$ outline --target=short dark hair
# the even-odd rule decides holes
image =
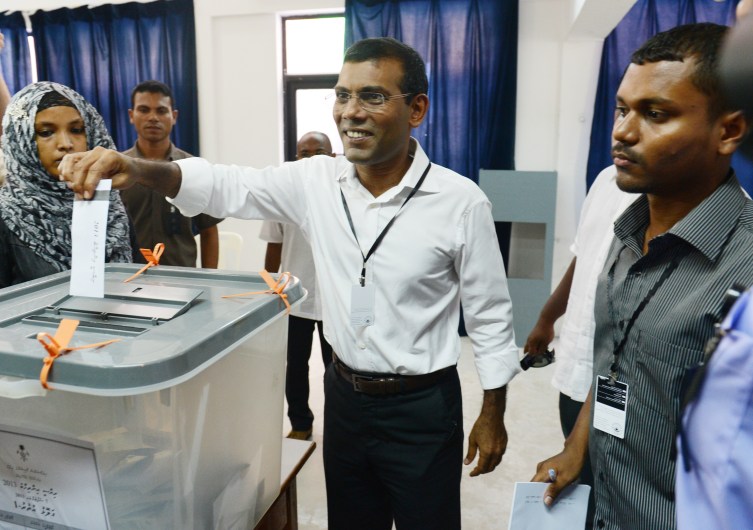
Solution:
[[[136,94],[145,92],[152,93],[159,93],[169,98],[171,107],[174,108],[174,98],[171,89],[165,84],[156,80],[148,80],[138,84],[133,90],[131,94],[131,107],[135,106],[135,98]]]
[[[428,93],[428,81],[424,61],[415,49],[393,38],[387,37],[379,38],[369,38],[358,41],[349,47],[345,53],[344,62],[356,62],[377,61],[381,59],[395,59],[401,63],[403,70],[403,77],[398,84],[401,93],[415,95]],[[410,103],[411,98],[406,98],[406,103]]]
[[[693,58],[696,62],[695,70],[691,76],[693,85],[709,97],[709,114],[711,119],[715,119],[728,110],[732,110],[723,94],[717,68],[721,49],[728,27],[712,23],[699,23],[678,26],[669,30],[659,33],[649,39],[631,55],[631,62],[640,65],[664,61],[683,61],[688,58]]]

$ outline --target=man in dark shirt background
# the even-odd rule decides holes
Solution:
[[[205,268],[217,268],[219,256],[219,235],[217,224],[222,220],[203,214],[190,218],[185,217],[160,194],[138,184],[121,192],[121,196],[135,227],[138,244],[142,248],[153,249],[157,243],[165,243],[164,252],[160,260],[160,264],[192,267],[196,266],[197,250],[194,235],[200,234],[201,266]],[[178,117],[178,110],[173,108],[173,97],[170,88],[162,82],[152,80],[143,82],[135,87],[131,97],[132,107],[129,111],[129,116],[138,136],[135,145],[124,153],[132,157],[150,160],[173,161],[194,156],[174,146],[169,137]]]

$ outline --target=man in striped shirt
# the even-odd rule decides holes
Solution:
[[[753,203],[743,195],[729,161],[749,128],[741,112],[729,108],[722,96],[715,67],[726,28],[713,24],[694,24],[675,28],[652,37],[634,54],[617,91],[612,154],[618,172],[617,184],[623,191],[642,194],[615,223],[614,238],[598,283],[595,308],[594,371],[591,391],[562,453],[539,464],[534,480],[547,481],[551,468],[557,477],[546,491],[544,502],[551,505],[561,490],[576,479],[589,449],[595,478],[595,529],[676,529],[673,450],[682,382],[686,369],[700,362],[706,342],[713,335],[715,322],[721,317],[724,292],[735,283],[753,286]]]

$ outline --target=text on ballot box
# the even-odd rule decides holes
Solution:
[[[0,525],[13,523],[12,528],[28,528],[50,530],[95,529],[109,529],[105,503],[98,472],[93,444],[63,437],[53,437],[25,430],[12,429],[0,424]]]

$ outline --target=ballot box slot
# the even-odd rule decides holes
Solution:
[[[109,335],[128,337],[137,336],[145,332],[148,328],[101,321],[80,320],[78,326],[78,331],[105,333]],[[51,327],[56,328],[64,317],[51,317],[40,315],[32,315],[22,319],[25,324],[47,328]],[[36,333],[31,333],[28,338],[36,339]]]
[[[202,293],[203,289],[196,289],[157,285],[124,284],[120,282],[106,282],[104,298],[65,295],[56,302],[17,314],[0,322],[0,329],[14,326],[18,323],[30,324],[36,327],[55,327],[64,317],[79,320],[81,328],[90,331],[99,331],[120,336],[137,336],[188,311]]]
[[[172,319],[186,312],[203,291],[199,289],[193,289],[159,285],[124,284],[119,282],[106,282],[105,294],[103,298],[97,298],[67,295],[45,309],[45,313],[57,315],[79,315],[105,321],[115,318],[127,318],[155,325]]]

